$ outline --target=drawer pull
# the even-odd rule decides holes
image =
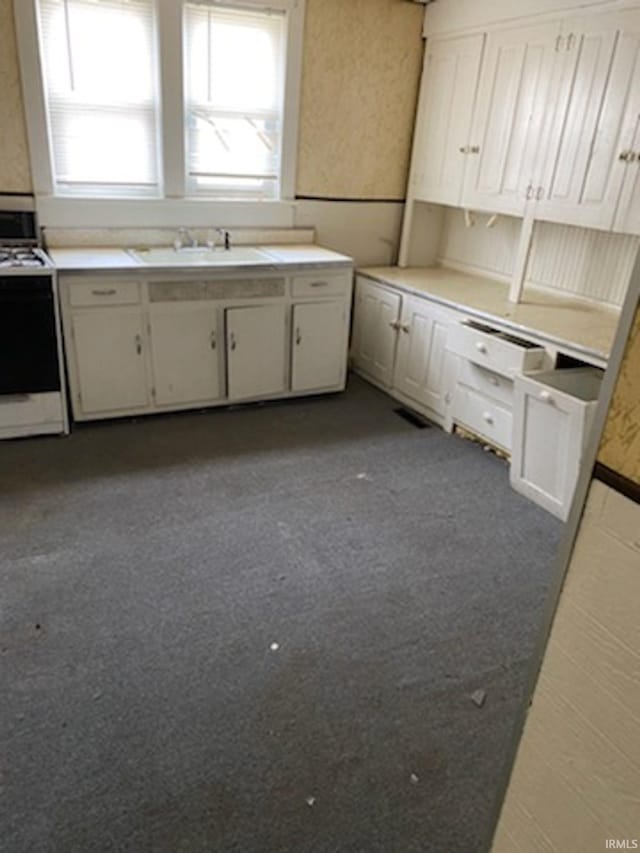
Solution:
[[[493,425],[494,421],[493,416],[488,412],[483,412],[482,416],[485,422],[490,425]]]
[[[409,334],[410,330],[410,326],[408,325],[403,325],[405,324],[401,325],[402,332],[406,334]]]
[[[395,321],[391,321],[390,323],[389,321],[389,326],[396,331],[400,330],[400,326],[399,322]]]
[[[485,354],[487,353],[487,345],[481,342],[477,342],[476,344],[476,348],[478,352]]]
[[[491,376],[489,380],[492,385],[497,387],[498,385],[499,387],[500,383],[497,377],[493,376]]]
[[[315,288],[324,287],[328,286],[328,282],[326,281],[315,281],[311,283],[310,282],[310,287]]]
[[[539,395],[540,399],[545,402],[552,403],[553,403],[553,398],[550,392],[545,390],[542,390]]]
[[[109,289],[92,289],[92,294],[98,296],[111,296],[116,295],[116,288],[111,288]]]
[[[230,335],[230,347],[231,351],[235,351],[237,345],[234,333],[232,332]]]

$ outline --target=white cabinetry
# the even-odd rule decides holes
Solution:
[[[560,9],[539,22],[525,17],[461,37],[428,37],[412,161],[407,222],[410,228],[412,203],[419,200],[598,229],[640,234],[640,10],[640,6],[613,10],[598,9],[580,15]],[[452,19],[452,30],[460,25]]]
[[[534,167],[543,132],[555,53],[555,46],[561,29],[558,21],[494,31],[488,34],[471,138],[471,146],[464,187],[464,206],[509,214],[522,214],[526,201],[526,188],[535,182]]]
[[[386,389],[392,385],[397,344],[397,334],[401,301],[401,294],[358,276],[356,283],[356,288],[352,353],[354,366]]]
[[[286,317],[284,305],[273,305],[262,305],[231,308],[226,311],[226,342],[228,385],[228,396],[230,400],[248,399],[284,393],[286,380],[285,371]]]
[[[333,387],[344,382],[346,366],[347,321],[348,309],[343,300],[324,301],[294,304],[292,310],[292,346],[291,387],[293,391],[310,391]]]
[[[221,339],[217,308],[210,302],[187,301],[179,302],[151,303],[149,310],[149,320],[152,368],[154,381],[154,397],[158,405],[169,405],[212,402],[221,396]]]
[[[313,393],[341,391],[345,388],[352,280],[352,268],[346,264],[334,267],[297,263],[291,273],[284,264],[280,270],[254,268],[248,277],[239,270],[196,269],[133,273],[123,278],[110,271],[59,274],[65,348],[74,416],[78,421]]]
[[[407,296],[403,298],[397,356],[394,375],[394,388],[439,415],[444,416],[446,408],[446,345],[447,329],[451,322],[449,313],[439,309],[431,303],[417,297]]]
[[[583,452],[595,411],[601,380],[601,371],[586,367],[543,372],[515,378],[514,436],[510,475],[511,484],[514,488],[562,519],[566,520],[571,504]]]
[[[448,402],[447,392],[451,384],[446,347],[447,330],[456,314],[425,299],[392,290],[362,277],[357,277],[352,356],[354,369],[386,390],[395,397],[415,408],[448,429]]]
[[[106,307],[82,309],[74,312],[71,323],[75,371],[72,375],[72,399],[75,412],[107,415],[133,409],[145,409],[149,402],[149,395],[146,364],[146,339],[142,310],[139,306],[129,307]]]
[[[543,368],[547,357],[543,348],[524,340],[474,321],[468,321],[451,326],[447,346],[459,359],[458,384],[455,391],[452,407],[452,420],[508,453],[512,446],[512,417],[514,394],[514,377],[521,371]]]
[[[479,34],[466,37],[428,40],[425,56],[411,176],[411,189],[415,198],[453,205],[460,204],[466,161],[465,154],[469,153],[471,124],[484,40],[484,35]]]

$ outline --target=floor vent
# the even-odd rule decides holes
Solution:
[[[428,428],[432,425],[428,421],[418,414],[404,407],[400,407],[393,410],[395,414],[402,418],[417,428],[422,429]]]

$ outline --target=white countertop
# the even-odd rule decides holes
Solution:
[[[61,271],[135,270],[140,272],[166,270],[195,270],[242,269],[250,264],[227,265],[187,264],[182,267],[175,265],[168,266],[139,262],[124,249],[110,248],[52,248],[47,251],[54,264]],[[353,263],[351,258],[316,245],[260,245],[256,247],[270,258],[263,263],[251,263],[249,266],[258,267],[310,265],[349,265]]]
[[[499,321],[501,326],[517,331],[533,333],[541,339],[560,347],[564,347],[582,355],[600,366],[604,366],[609,356],[618,323],[619,313],[615,308],[530,287],[525,288],[521,303],[513,303],[508,300],[509,286],[505,283],[444,268],[371,267],[358,270],[358,272],[382,283],[425,296],[433,301],[486,320]]]

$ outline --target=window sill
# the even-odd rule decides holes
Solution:
[[[282,200],[276,201],[222,201],[207,199],[116,199],[110,198],[96,199],[43,196],[38,195],[36,201],[40,225],[51,227],[80,228],[138,227],[173,227],[182,225],[196,227],[220,226],[271,227],[290,227],[294,225],[295,205],[293,201]]]

